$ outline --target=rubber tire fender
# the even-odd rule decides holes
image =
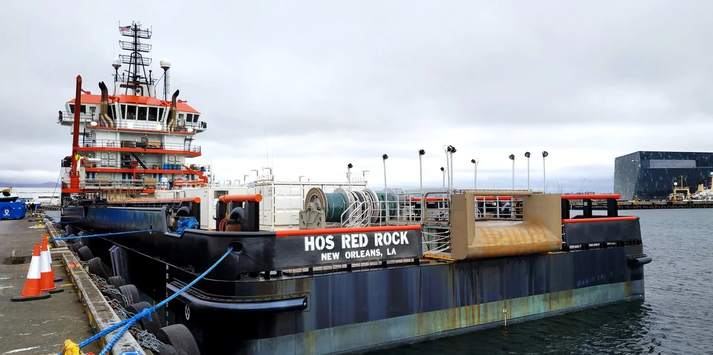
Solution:
[[[107,271],[103,262],[100,257],[94,257],[89,260],[88,271],[93,274],[105,280],[107,280],[110,275]]]
[[[83,246],[77,249],[77,253],[82,261],[88,261],[92,259],[94,257],[90,249],[87,246]]]
[[[124,280],[121,276],[109,276],[107,280],[107,283],[114,286],[114,287],[118,289],[121,286],[127,285],[126,284]]]
[[[200,355],[197,344],[193,335],[185,325],[181,324],[174,324],[160,328],[156,336],[158,340],[166,344],[172,345],[180,355]]]
[[[69,245],[71,246],[70,248],[74,251],[76,251],[83,246],[86,246],[85,241],[84,243],[83,239],[76,239]]]
[[[160,322],[156,312],[152,310],[151,315],[151,320],[148,319],[148,317],[144,317],[137,321],[138,325],[143,329],[156,336],[161,326]],[[145,309],[152,307],[149,303],[145,301],[141,301],[130,305],[131,306],[126,307],[127,310],[135,314],[139,313]]]
[[[125,296],[127,300],[127,305],[131,305],[136,303],[141,302],[140,297],[138,290],[135,285],[131,284],[127,284],[129,285],[123,285],[118,288],[121,294]]]
[[[160,355],[179,355],[179,353],[172,345],[164,344],[159,344],[157,354]]]

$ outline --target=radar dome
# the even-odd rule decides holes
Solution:
[[[117,68],[121,67],[121,61],[117,58],[113,60],[112,65],[115,69],[119,69]]]
[[[160,64],[161,68],[165,70],[165,69],[169,69],[171,65],[170,61],[166,59],[162,59],[160,62]]]

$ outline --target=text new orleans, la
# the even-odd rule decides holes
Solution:
[[[343,234],[336,237],[332,235],[312,236],[308,236],[304,237],[305,251],[334,251],[332,252],[323,252],[321,256],[321,260],[339,260],[342,251],[345,259],[350,259],[372,257],[381,257],[383,254],[379,247],[386,247],[386,255],[389,256],[397,254],[394,246],[409,244],[408,231],[395,231],[393,232],[377,232],[373,233],[373,239],[364,233]]]

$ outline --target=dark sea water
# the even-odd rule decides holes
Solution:
[[[620,211],[620,215],[635,215],[640,217],[645,252],[654,260],[645,267],[645,300],[618,304],[534,321],[501,327],[370,353],[371,355],[384,354],[414,355],[431,354],[455,355],[466,354],[713,354],[713,220],[713,209],[682,209],[678,210],[652,210]]]

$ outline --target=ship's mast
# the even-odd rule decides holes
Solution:
[[[151,69],[148,70],[148,76],[146,67],[151,65],[151,58],[142,54],[151,52],[151,45],[146,43],[141,42],[142,39],[147,40],[151,38],[152,31],[148,29],[142,29],[140,23],[134,22],[130,25],[126,26],[120,26],[120,34],[125,37],[130,38],[130,40],[119,40],[120,48],[130,54],[125,54],[119,55],[120,62],[127,65],[125,73],[117,82],[120,89],[123,89],[123,94],[141,96],[150,96],[155,97],[155,90],[154,85],[155,81],[151,76]]]

